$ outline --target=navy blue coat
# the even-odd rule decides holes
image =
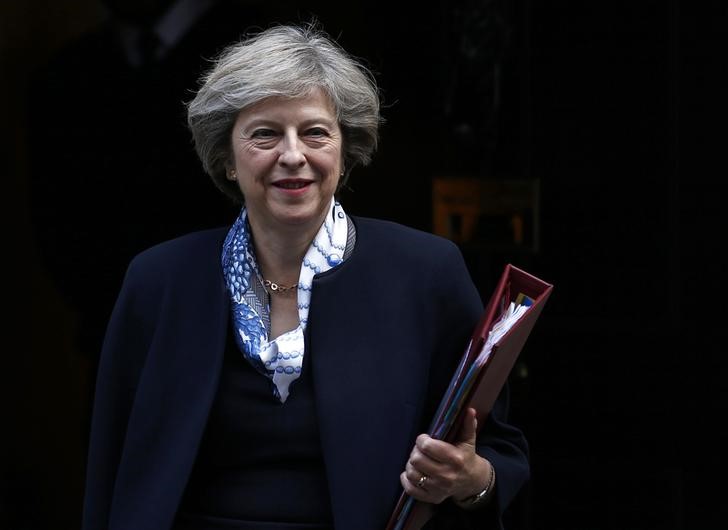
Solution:
[[[306,351],[310,358],[323,453],[336,530],[382,530],[401,491],[399,477],[418,434],[425,431],[482,309],[482,302],[457,247],[449,240],[393,223],[353,217],[358,234],[354,251],[343,264],[315,278],[306,336]],[[130,264],[107,330],[98,373],[90,442],[83,523],[83,530],[165,530],[171,526],[183,494],[217,389],[229,325],[229,300],[220,266],[221,247],[228,228],[193,233],[161,244],[139,254]],[[478,452],[492,462],[498,474],[496,497],[488,508],[467,514],[446,502],[441,506],[442,518],[461,519],[454,528],[500,528],[500,515],[528,478],[527,444],[521,432],[507,423],[507,389],[502,394],[478,438]]]

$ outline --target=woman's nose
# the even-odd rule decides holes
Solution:
[[[298,168],[305,164],[306,160],[305,156],[303,152],[303,147],[296,132],[287,132],[284,136],[281,143],[281,151],[279,155],[279,164],[288,168]]]

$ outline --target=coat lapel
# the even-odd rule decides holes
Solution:
[[[387,330],[370,328],[373,332],[362,334],[362,329],[376,325],[369,315],[359,313],[356,307],[348,304],[360,299],[361,276],[357,266],[347,261],[335,270],[315,280],[310,311],[307,351],[311,352],[312,373],[320,431],[334,515],[335,527],[348,530],[370,530],[374,528],[384,528],[401,490],[399,478],[417,432],[421,406],[410,399],[418,394],[395,374],[406,373],[405,359],[390,358],[391,351],[382,346],[388,342]]]
[[[168,285],[185,286],[184,290],[169,291],[159,311],[156,334],[140,379],[128,428],[128,433],[116,483],[114,504],[112,511],[113,528],[167,528],[171,526],[194,462],[216,392],[223,358],[228,324],[229,305],[223,280],[216,261],[209,259],[205,263],[182,267]]]

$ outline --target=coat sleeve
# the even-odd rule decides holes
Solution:
[[[529,448],[524,435],[520,429],[509,423],[509,390],[507,382],[498,397],[490,414],[479,432],[477,440],[477,453],[492,463],[496,473],[496,488],[493,496],[484,507],[473,510],[465,510],[446,500],[438,507],[436,515],[426,529],[501,529],[503,511],[510,505],[529,478]],[[482,302],[459,250],[453,243],[443,260],[443,270],[439,276],[438,303],[441,309],[436,326],[438,330],[438,356],[433,367],[430,388],[435,389],[430,408],[439,402],[483,310]]]
[[[107,327],[97,372],[88,452],[82,526],[83,530],[104,530],[108,528],[116,477],[123,450],[127,424],[133,404],[136,387],[151,340],[153,330],[149,316],[154,313],[155,301],[154,289],[146,287],[140,265],[136,259],[129,266]]]

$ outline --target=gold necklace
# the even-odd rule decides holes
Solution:
[[[298,283],[294,284],[290,286],[283,286],[265,279],[262,279],[264,285],[266,289],[273,293],[280,294],[284,294],[289,291],[298,287]]]

